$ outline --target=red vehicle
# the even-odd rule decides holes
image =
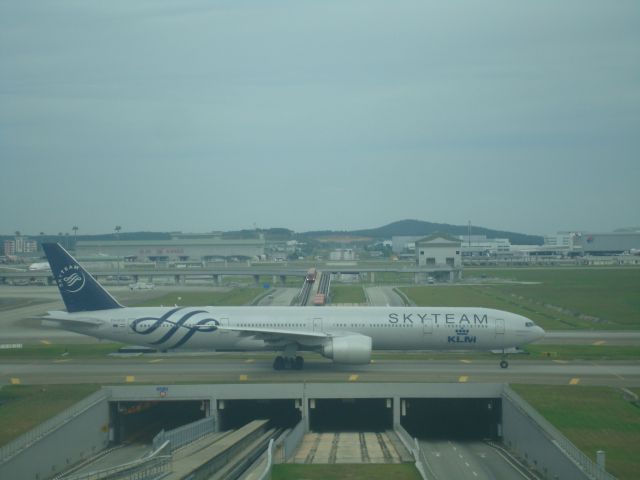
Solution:
[[[315,282],[317,274],[317,272],[315,268],[310,268],[307,273],[306,278],[306,282],[311,283]]]
[[[316,306],[322,306],[325,304],[326,298],[325,294],[323,294],[319,293],[315,295],[313,303]]]

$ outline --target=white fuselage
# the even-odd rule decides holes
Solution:
[[[371,337],[373,350],[491,350],[517,347],[542,337],[545,331],[523,316],[494,309],[463,307],[186,307],[139,307],[76,313],[56,312],[48,318],[60,318],[62,327],[83,334],[129,344],[142,345],[161,350],[177,348],[189,349],[231,351],[279,350],[294,339],[300,350],[315,350],[329,337],[354,333]],[[86,325],[72,320],[90,318],[95,325]]]

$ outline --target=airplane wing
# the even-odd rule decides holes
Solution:
[[[299,344],[308,346],[313,345],[321,345],[325,340],[336,335],[326,332],[304,331],[288,329],[268,328],[232,327],[227,327],[220,326],[217,330],[224,331],[231,331],[240,333],[242,336],[251,337],[265,341],[265,342],[278,344],[283,343],[294,342]],[[340,332],[341,336],[345,332]]]
[[[61,322],[71,326],[72,325],[82,326],[89,327],[97,327],[103,324],[103,320],[84,316],[80,318],[78,317],[70,317],[67,312],[57,311],[48,312],[48,316],[40,317],[43,320]]]

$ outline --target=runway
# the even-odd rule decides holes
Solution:
[[[383,360],[361,366],[341,366],[321,359],[307,361],[303,371],[273,371],[271,359],[267,357],[239,359],[208,357],[175,357],[168,354],[125,358],[111,358],[96,360],[61,358],[56,360],[8,361],[0,364],[0,383],[5,384],[10,383],[33,384],[62,383],[133,384],[220,383],[329,382],[437,382],[470,383],[495,382],[562,385],[591,385],[621,387],[640,387],[640,362],[596,362],[574,361],[570,362],[547,360],[536,361],[515,359],[511,361],[508,369],[499,369],[497,356],[495,361],[487,360]]]

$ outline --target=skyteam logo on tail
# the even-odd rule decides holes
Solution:
[[[70,293],[77,293],[85,286],[85,277],[79,265],[67,265],[60,270],[56,276],[56,281],[61,290]]]

